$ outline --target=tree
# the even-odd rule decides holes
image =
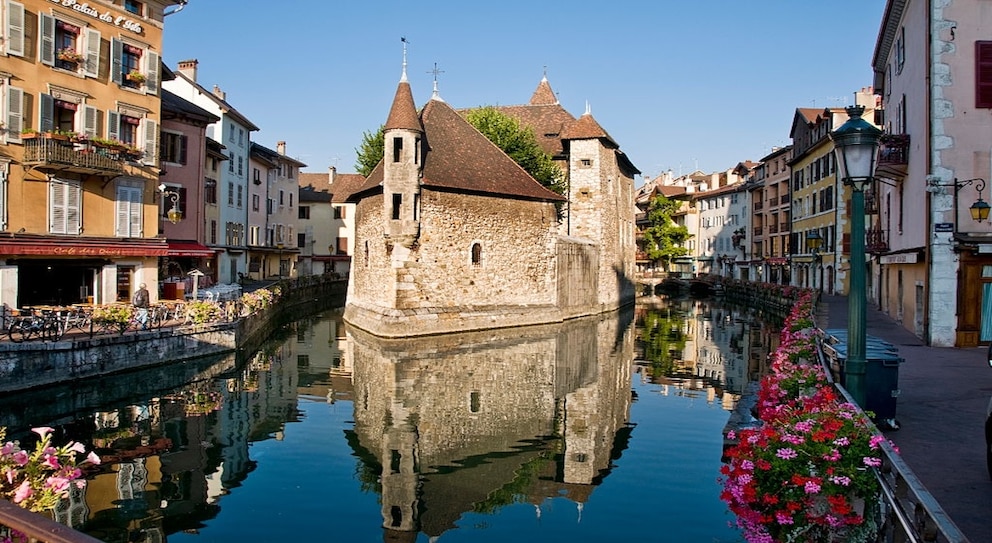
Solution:
[[[532,128],[522,127],[518,121],[492,106],[487,106],[470,110],[464,118],[545,187],[558,194],[564,194],[567,188],[563,171],[554,162],[551,156],[540,147]]]
[[[376,132],[364,131],[361,146],[355,150],[357,155],[355,166],[356,171],[362,175],[367,177],[381,160],[384,153],[384,125],[381,125]]]
[[[532,129],[521,126],[517,120],[503,113],[491,105],[469,111],[465,119],[471,124],[545,187],[558,194],[564,194],[566,190],[565,176],[563,171],[555,164],[551,156],[542,150]],[[365,131],[361,146],[356,149],[357,157],[355,167],[358,172],[367,177],[384,155],[384,127],[380,126],[376,133]]]
[[[672,218],[673,214],[679,210],[682,202],[677,200],[672,200],[659,193],[650,203],[647,213],[649,225],[644,231],[644,249],[651,260],[663,262],[665,270],[675,258],[687,255],[688,251],[684,244],[691,236],[685,226],[677,226]]]

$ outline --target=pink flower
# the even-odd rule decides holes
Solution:
[[[21,450],[14,453],[13,457],[13,461],[18,465],[24,467],[29,461],[30,457],[25,451]]]
[[[51,469],[56,470],[60,468],[60,463],[58,457],[54,455],[46,455],[41,464]]]
[[[101,463],[101,459],[100,458],[95,452],[91,451],[86,457],[86,461],[95,465],[99,465]]]
[[[821,486],[817,483],[813,481],[807,481],[804,486],[804,489],[807,494],[815,494],[820,492]]]
[[[864,457],[863,460],[864,465],[870,467],[878,467],[882,465],[882,461],[878,458],[872,457]]]
[[[797,453],[794,449],[788,448],[781,448],[777,450],[776,455],[779,458],[787,460],[792,459],[797,457]]]
[[[16,491],[14,496],[13,503],[19,503],[30,497],[33,493],[33,490],[30,485],[29,481],[25,480],[21,484]]]

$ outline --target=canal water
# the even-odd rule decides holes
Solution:
[[[8,426],[8,436],[29,441],[32,426],[54,426],[57,441],[78,440],[97,450],[105,461],[55,514],[59,521],[108,542],[303,541],[476,542],[613,541],[736,542],[742,540],[718,494],[723,430],[736,399],[760,366],[778,333],[753,314],[708,300],[652,298],[619,313],[552,326],[471,333],[411,340],[382,340],[348,328],[334,311],[296,321],[254,354],[189,361],[92,382],[0,397],[0,425]]]

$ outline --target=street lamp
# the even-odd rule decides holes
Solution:
[[[864,407],[866,398],[866,298],[864,190],[872,184],[879,144],[882,131],[863,119],[864,106],[847,106],[846,111],[849,118],[843,125],[829,134],[835,149],[838,174],[844,185],[851,187],[850,276],[848,298],[849,311],[848,330],[848,355],[845,367],[845,387],[860,406]]]
[[[168,219],[172,224],[176,224],[183,219],[183,213],[179,206],[178,201],[180,197],[180,193],[178,191],[170,189],[167,185],[161,183],[158,187],[159,192],[163,195],[163,198],[168,198],[172,204],[166,215]]]
[[[818,266],[821,257],[819,251],[823,240],[817,229],[808,230],[806,237],[806,245],[812,254],[813,258],[814,282],[816,278],[818,270]],[[819,290],[822,290],[822,281],[817,283]]]
[[[928,184],[932,187],[939,187],[954,186],[954,231],[957,232],[958,205],[958,192],[965,186],[974,184],[978,193],[978,198],[969,208],[970,213],[973,220],[980,223],[988,220],[991,206],[990,204],[983,200],[982,195],[986,185],[985,180],[981,178],[975,178],[960,181],[955,178],[952,183],[942,184],[935,180],[931,180]]]

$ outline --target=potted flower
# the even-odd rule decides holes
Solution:
[[[36,138],[40,135],[37,130],[32,128],[24,128],[21,132],[21,139],[32,139]]]
[[[99,465],[101,459],[91,451],[85,459],[77,464],[76,455],[85,452],[84,446],[76,441],[62,446],[56,446],[51,443],[51,433],[54,429],[47,427],[39,427],[32,430],[40,436],[33,450],[23,450],[18,441],[6,441],[0,449],[0,470],[5,476],[0,479],[0,496],[24,508],[34,512],[52,511],[65,498],[69,495],[70,486],[84,487],[85,483],[81,478],[83,474],[79,468],[85,464]],[[0,426],[0,441],[5,440],[6,428]],[[10,534],[0,532],[4,541],[11,541],[7,538]]]
[[[144,74],[137,70],[132,70],[125,75],[126,80],[127,80],[140,85],[145,83],[146,77]]]
[[[83,55],[74,49],[75,48],[67,47],[66,48],[60,49],[57,53],[57,58],[63,61],[73,63],[80,63],[83,59]]]
[[[126,332],[134,312],[133,307],[129,304],[113,304],[96,307],[93,312],[92,319],[94,323],[100,326],[117,330],[122,336]]]
[[[737,523],[748,542],[793,541],[824,543],[835,541],[871,541],[878,531],[878,510],[880,488],[873,469],[882,464],[880,445],[885,439],[872,425],[868,416],[853,405],[839,400],[815,354],[820,335],[813,325],[811,294],[806,292],[795,305],[782,331],[780,347],[773,353],[770,373],[761,380],[757,413],[761,426],[728,433],[728,438],[735,443],[726,452],[727,463],[721,469],[724,490],[721,497],[737,517]]]

